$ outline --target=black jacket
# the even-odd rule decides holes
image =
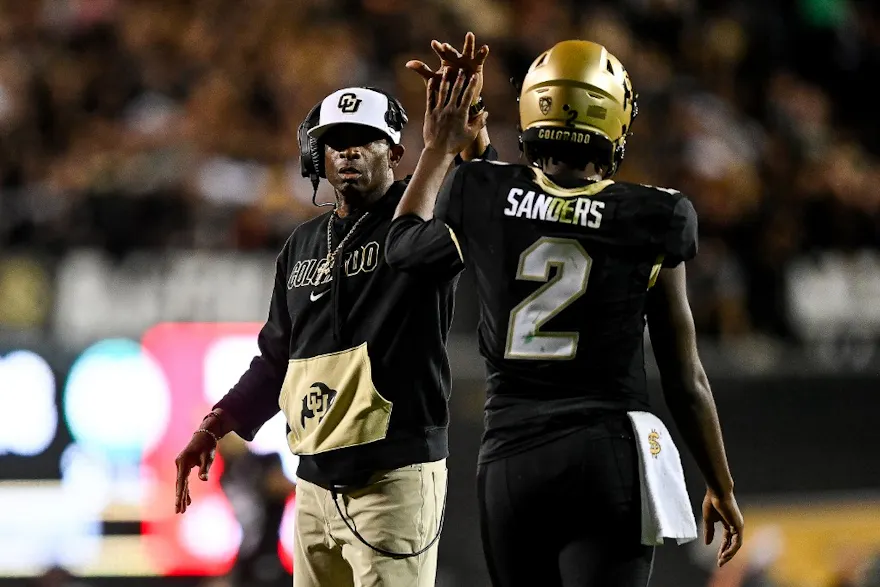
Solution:
[[[356,483],[375,471],[439,460],[448,456],[447,426],[450,371],[445,346],[453,315],[453,297],[458,275],[463,266],[456,243],[442,224],[430,236],[414,239],[393,259],[385,259],[385,241],[392,218],[408,180],[396,181],[381,200],[374,204],[336,259],[330,281],[317,279],[319,264],[327,254],[327,224],[331,213],[324,214],[297,227],[277,258],[275,283],[268,318],[258,337],[260,352],[240,380],[215,406],[230,414],[239,425],[234,432],[251,441],[261,426],[279,411],[279,395],[291,359],[309,358],[345,350],[366,343],[375,391],[393,404],[385,438],[377,441],[299,457],[298,477],[323,486]],[[333,217],[334,249],[359,217]]]

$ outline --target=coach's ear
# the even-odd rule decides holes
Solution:
[[[405,147],[400,144],[394,144],[390,146],[389,153],[389,167],[393,169],[398,166],[403,157],[405,153]]]

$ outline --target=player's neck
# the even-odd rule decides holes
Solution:
[[[561,163],[548,162],[544,162],[542,166],[545,175],[550,176],[555,183],[573,185],[580,184],[591,181],[600,181],[602,176],[591,163],[585,169],[577,169]]]
[[[353,189],[346,192],[337,192],[336,196],[337,200],[336,214],[341,218],[368,210],[370,208],[385,195],[393,182],[393,177],[390,177],[375,189],[365,193]]]

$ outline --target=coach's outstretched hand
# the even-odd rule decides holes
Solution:
[[[175,513],[184,513],[192,501],[188,485],[190,472],[195,468],[199,467],[199,478],[203,481],[207,481],[211,465],[213,464],[216,447],[216,443],[213,437],[203,432],[197,432],[192,437],[187,445],[175,460],[177,471]]]
[[[484,111],[471,118],[470,107],[478,89],[482,84],[482,74],[468,75],[461,69],[454,75],[450,69],[446,69],[438,90],[436,79],[429,80],[427,91],[427,104],[423,130],[425,149],[441,152],[452,155],[457,153],[473,142],[480,131],[485,125],[488,113]]]
[[[702,505],[705,541],[706,545],[711,544],[714,538],[716,522],[720,522],[723,527],[723,538],[719,549],[717,562],[719,567],[730,561],[742,546],[744,519],[732,492],[720,495],[708,489]]]
[[[489,46],[483,45],[477,51],[475,37],[472,32],[468,32],[465,37],[464,43],[461,53],[448,43],[442,43],[433,39],[430,46],[441,61],[440,67],[435,71],[422,61],[414,60],[407,62],[406,67],[421,75],[427,84],[434,79],[438,88],[445,70],[451,70],[454,75],[460,70],[472,75],[479,75],[479,83],[473,98],[479,97],[482,87],[482,76],[484,64],[489,54]]]

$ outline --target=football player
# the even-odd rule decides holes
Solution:
[[[614,181],[637,110],[637,97],[624,66],[600,44],[566,40],[537,56],[522,83],[519,99],[521,146],[527,166],[477,160],[462,164],[445,177],[454,156],[481,131],[484,116],[468,110],[483,81],[448,68],[442,80],[430,79],[423,133],[426,146],[396,212],[386,245],[388,259],[445,223],[475,275],[481,311],[478,342],[488,370],[488,394],[478,473],[484,551],[494,586],[644,586],[649,582],[655,542],[643,538],[639,443],[630,414],[650,412],[642,341],[647,322],[668,406],[706,481],[703,515],[706,543],[711,543],[716,522],[724,526],[717,564],[728,563],[742,545],[743,519],[736,502],[713,397],[697,351],[693,321],[686,293],[685,264],[697,251],[697,215],[689,200],[676,190]],[[682,489],[689,524],[694,518]]]

